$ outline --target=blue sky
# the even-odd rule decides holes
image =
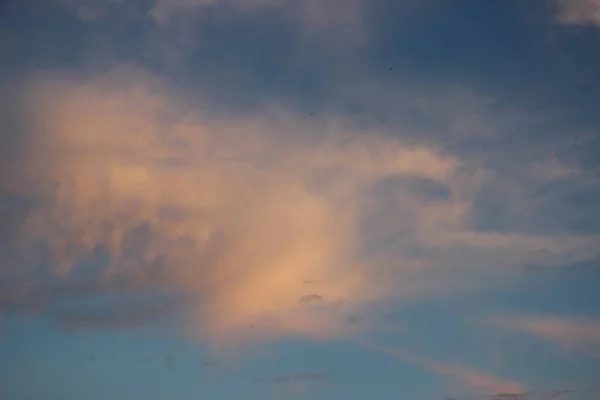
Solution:
[[[600,227],[600,3],[596,0],[419,1],[411,0],[6,0],[0,3],[0,312],[0,399],[14,400],[282,399],[388,399],[591,400],[600,396],[600,299],[598,295]]]

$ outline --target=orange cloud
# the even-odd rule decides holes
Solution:
[[[108,274],[136,271],[143,286],[151,273],[143,269],[161,257],[165,263],[162,279],[197,297],[198,306],[192,319],[214,335],[235,332],[267,314],[278,318],[277,330],[322,335],[343,329],[342,320],[332,320],[331,311],[299,302],[306,293],[303,282],[309,278],[318,282],[318,291],[330,301],[349,300],[361,292],[375,296],[378,287],[364,287],[369,265],[356,254],[361,190],[375,180],[394,175],[418,175],[441,180],[451,172],[457,162],[422,148],[408,148],[373,134],[360,138],[349,135],[347,144],[338,143],[345,138],[332,130],[322,142],[313,142],[312,138],[280,131],[265,120],[214,121],[204,116],[184,113],[179,120],[168,122],[181,111],[140,85],[123,88],[99,81],[89,84],[50,82],[34,87],[31,94],[36,133],[29,144],[26,180],[35,197],[46,200],[27,222],[26,231],[49,243],[63,274],[68,274],[75,263],[102,243],[114,255]],[[126,237],[142,223],[150,227],[151,247],[130,261],[124,256]],[[333,174],[332,186],[311,190],[323,173]]]
[[[127,275],[128,287],[166,288],[184,293],[193,302],[186,319],[195,335],[217,339],[278,336],[296,334],[327,339],[355,333],[357,324],[348,324],[348,317],[358,302],[377,301],[393,296],[414,297],[449,289],[448,277],[463,285],[459,272],[490,266],[513,266],[532,261],[548,263],[588,257],[594,238],[488,234],[470,231],[468,217],[479,186],[486,174],[467,176],[458,172],[461,160],[422,145],[410,145],[384,132],[355,130],[336,118],[319,122],[300,118],[276,107],[246,117],[215,117],[160,80],[139,70],[122,68],[103,76],[88,78],[48,75],[31,80],[27,92],[30,128],[18,173],[5,182],[6,189],[37,200],[20,232],[22,244],[46,242],[57,266],[55,271],[65,279],[100,246],[110,252],[110,261],[98,279]],[[312,293],[319,296],[320,302],[301,301]],[[20,265],[19,274],[26,274],[26,267]]]

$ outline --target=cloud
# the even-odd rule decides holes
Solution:
[[[500,393],[489,396],[489,400],[525,400],[530,396],[527,394],[504,393],[503,393]]]
[[[204,362],[203,364],[210,372],[213,377],[220,376],[231,373],[236,371],[235,367],[229,364],[230,360],[227,362],[217,359],[211,359]]]
[[[317,372],[307,372],[299,373],[291,375],[283,375],[274,377],[269,380],[273,383],[281,383],[298,382],[325,381],[331,379],[331,371],[323,373]]]
[[[248,33],[248,24],[254,25],[252,36],[259,32],[258,38],[262,45],[267,45],[261,32],[267,25],[266,35],[273,35],[273,29],[281,29],[275,33],[285,37],[289,34],[293,35],[295,44],[302,43],[328,49],[329,53],[341,54],[346,49],[352,49],[365,40],[366,34],[362,18],[365,0],[308,0],[299,2],[291,0],[159,0],[141,1],[115,0],[52,0],[53,4],[58,4],[64,12],[84,22],[101,27],[107,22],[111,23],[111,30],[97,30],[94,38],[95,44],[91,58],[113,57],[123,49],[127,49],[128,59],[132,54],[154,65],[158,65],[180,72],[190,66],[185,63],[191,60],[194,55],[210,49],[214,44],[214,31],[227,32],[224,37],[240,28]],[[124,40],[123,35],[129,35],[134,28],[137,33],[136,40]],[[235,44],[229,42],[227,47],[236,48]],[[226,57],[233,57],[230,51]]]
[[[434,361],[407,353],[391,347],[369,344],[366,346],[389,355],[401,361],[416,364],[438,374],[454,380],[471,389],[483,390],[487,392],[500,393],[494,396],[500,396],[504,394],[510,394],[510,396],[516,396],[525,392],[525,388],[523,384],[519,382],[506,380],[487,374],[475,370],[458,363],[445,363]],[[496,397],[499,399],[503,397]]]
[[[156,0],[148,10],[147,17],[165,28],[180,23],[185,16],[196,15],[201,15],[206,12],[224,9],[230,12],[257,13],[268,11],[273,11],[281,13],[301,26],[304,34],[314,34],[316,29],[321,32],[326,31],[333,35],[339,34],[341,29],[346,38],[352,37],[358,39],[362,33],[362,16],[363,0],[309,0],[301,2],[290,0]]]
[[[163,358],[163,363],[166,369],[171,369],[175,366],[176,360],[176,356],[172,354],[166,354]]]
[[[119,11],[125,6],[125,3],[129,0],[54,0],[57,4],[74,13],[79,19],[86,21],[94,21],[106,17],[110,12]]]
[[[558,399],[567,397],[576,392],[572,390],[558,390],[553,392],[552,392],[542,397],[541,396],[541,400]]]
[[[141,328],[152,324],[164,318],[173,314],[173,307],[169,305],[150,306],[145,304],[137,305],[129,305],[117,304],[112,305],[101,311],[87,312],[67,312],[63,311],[59,312],[50,312],[49,315],[56,319],[61,325],[65,329],[69,331],[93,331],[101,329],[122,329]]]
[[[509,317],[497,317],[485,322],[501,328],[526,333],[544,339],[549,340],[568,347],[576,347],[591,350],[593,354],[598,354],[600,343],[600,320],[592,318],[555,316],[513,316]]]
[[[559,22],[563,24],[588,25],[594,25],[600,28],[600,1],[596,0],[558,0],[556,4],[559,10],[559,13],[557,17]]]
[[[491,279],[526,263],[552,265],[589,258],[596,237],[583,235],[554,235],[483,232],[472,229],[470,218],[477,196],[490,175],[482,169],[466,175],[460,170],[470,162],[430,144],[406,140],[385,130],[359,129],[338,116],[316,119],[299,116],[274,103],[248,115],[224,115],[211,112],[211,104],[197,95],[192,102],[187,94],[139,68],[121,67],[101,76],[41,74],[28,80],[24,113],[28,122],[19,159],[9,163],[15,173],[3,179],[2,189],[32,204],[14,223],[10,235],[11,261],[2,264],[3,281],[15,289],[3,292],[1,303],[13,310],[32,306],[38,312],[65,297],[150,291],[175,293],[185,299],[184,318],[192,336],[220,341],[300,335],[323,339],[336,338],[369,329],[368,324],[348,324],[348,318],[362,304],[398,297],[426,297],[474,284],[474,270]],[[127,317],[107,311],[89,316],[72,315],[70,320],[85,325],[117,324]]]

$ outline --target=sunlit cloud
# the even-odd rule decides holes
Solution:
[[[30,398],[42,393],[59,398],[90,395],[141,397],[207,392],[227,399],[242,390],[247,397],[342,397],[363,392],[384,398],[393,391],[408,397],[477,400],[589,399],[598,391],[590,372],[600,359],[600,321],[593,317],[519,314],[525,309],[590,311],[600,240],[600,176],[598,122],[592,105],[598,93],[592,54],[600,21],[598,0],[547,0],[539,2],[474,2],[465,6],[443,1],[382,0],[8,0],[0,12],[0,75],[0,200],[0,326],[1,368],[8,373],[0,398]],[[569,359],[554,351],[535,358],[521,352],[523,343],[569,351]],[[472,323],[472,314],[488,316],[503,305],[516,311]]]
[[[300,335],[323,339],[346,337],[374,327],[370,324],[350,322],[362,305],[394,298],[428,297],[476,284],[472,277],[475,270],[493,276],[533,262],[544,266],[590,258],[595,237],[571,235],[504,234],[474,231],[469,221],[478,191],[487,178],[485,170],[466,175],[460,171],[465,161],[426,144],[409,143],[386,131],[354,128],[339,116],[317,121],[295,115],[276,104],[252,115],[217,117],[203,110],[202,100],[191,104],[181,92],[142,70],[123,67],[104,75],[87,78],[47,74],[31,79],[27,91],[29,130],[19,163],[22,167],[4,183],[4,190],[31,200],[31,209],[14,225],[15,253],[2,272],[10,286],[0,297],[5,307],[40,310],[68,293],[125,293],[143,290],[175,294],[182,300],[181,312],[192,335],[220,341]],[[89,317],[68,313],[63,322],[70,326],[122,325],[127,316],[110,312]],[[40,256],[47,268],[44,276],[38,272]],[[142,307],[131,312],[145,317],[149,313]]]

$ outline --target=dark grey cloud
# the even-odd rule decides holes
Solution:
[[[91,361],[97,361],[97,357],[92,355],[80,353],[79,352],[78,357],[79,357],[86,360]]]
[[[69,312],[61,311],[47,313],[52,317],[65,329],[71,331],[81,331],[109,329],[138,328],[148,326],[160,320],[173,314],[173,310],[171,306],[125,305],[118,305],[99,312]]]
[[[15,262],[17,255],[14,247],[17,241],[20,230],[34,204],[34,200],[28,195],[19,191],[22,172],[24,168],[23,159],[27,138],[25,134],[28,128],[27,115],[22,88],[23,81],[18,79],[0,79],[0,222],[0,281],[1,281],[6,268],[15,269],[14,265],[9,265]],[[0,66],[0,77],[4,72]]]
[[[142,280],[135,276],[116,275],[111,278],[92,276],[85,279],[63,279],[44,275],[42,270],[34,279],[10,279],[0,283],[0,311],[16,314],[30,313],[37,314],[42,313],[52,319],[64,330],[75,331],[133,329],[147,327],[168,319],[177,318],[186,306],[185,296],[153,287],[153,283]],[[51,281],[58,281],[52,285]]]
[[[373,183],[370,192],[374,198],[387,198],[389,193],[400,192],[408,193],[413,196],[424,202],[443,201],[450,200],[452,195],[451,188],[439,181],[422,177],[400,176],[384,179]]]
[[[488,397],[489,399],[490,400],[525,400],[530,396],[527,394],[505,393],[498,393],[500,394],[495,394]]]
[[[202,363],[207,369],[211,371],[211,373],[220,375],[229,373],[234,372],[234,368],[228,365],[222,360],[215,358],[207,360]]]
[[[42,269],[37,277],[6,279],[0,285],[0,307],[8,311],[33,310],[52,306],[60,301],[72,299],[83,299],[94,296],[128,294],[144,296],[151,294],[153,289],[158,287],[158,281],[154,281],[146,275],[142,278],[135,274],[118,274],[108,277],[101,277],[95,274],[81,278],[71,278],[67,279],[45,276]]]
[[[324,301],[324,297],[320,295],[316,294],[308,294],[310,295],[305,295],[301,297],[298,301],[303,304],[310,304]]]
[[[163,358],[163,363],[166,369],[171,369],[175,366],[176,362],[176,356],[173,354],[166,354]]]
[[[20,228],[22,227],[28,215],[32,205],[31,199],[18,193],[15,193],[0,187],[0,221],[2,221],[0,228],[0,263],[5,263],[9,262],[10,253],[14,249],[10,248],[15,245],[18,237]]]
[[[568,164],[563,165],[563,171],[555,170],[556,174],[562,173],[565,175],[546,179],[537,179],[525,176],[532,173],[533,168],[545,169],[550,174],[552,165],[537,167],[533,164],[522,163],[522,176],[519,180],[512,173],[508,174],[497,173],[483,188],[476,200],[472,214],[473,228],[483,231],[513,232],[555,235],[569,233],[596,235],[600,232],[600,219],[596,210],[600,195],[600,187],[596,178],[590,175],[590,171],[578,166],[570,168]]]
[[[331,379],[332,371],[328,371],[323,373],[317,372],[306,372],[289,375],[283,375],[274,377],[269,380],[273,383],[279,383],[302,382],[327,381]]]
[[[545,395],[539,398],[541,399],[539,400],[559,399],[561,399],[575,393],[577,391],[571,390],[558,390]]]

